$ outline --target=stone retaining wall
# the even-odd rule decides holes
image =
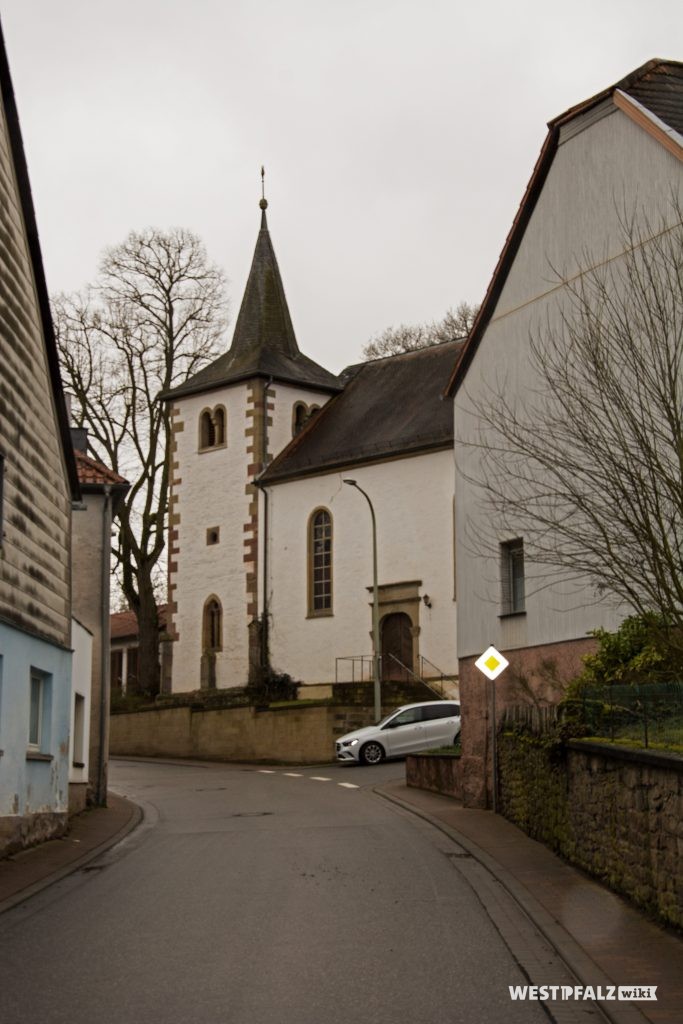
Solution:
[[[565,747],[544,742],[543,737],[506,733],[499,737],[500,806],[504,815],[532,836],[667,923],[683,929],[683,757],[574,740]]]
[[[226,761],[268,761],[296,764],[332,762],[335,758],[334,741],[338,736],[373,723],[373,709],[329,705],[293,707],[258,710],[252,706],[215,709],[206,709],[189,706],[142,710],[111,715],[110,751],[111,755],[186,758]]]
[[[406,757],[406,782],[408,786],[432,791],[461,800],[462,796],[462,789],[460,771],[460,757],[452,755],[422,754],[411,754]]]

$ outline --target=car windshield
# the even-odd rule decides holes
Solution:
[[[385,725],[389,720],[393,719],[400,709],[396,709],[382,719],[378,722],[376,728],[379,728]]]

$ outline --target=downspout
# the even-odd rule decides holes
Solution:
[[[104,501],[102,521],[101,593],[100,708],[99,735],[99,758],[96,795],[97,805],[106,806],[107,788],[105,745],[110,701],[110,663],[109,650],[110,644],[109,587],[110,583],[109,562],[109,553],[111,545],[111,485],[107,483],[104,487]]]
[[[268,561],[267,555],[268,545],[268,492],[265,484],[257,478],[253,481],[263,495],[264,502],[263,507],[264,511],[263,520],[263,570],[262,575],[263,597],[261,634],[261,668],[266,669],[268,658],[268,606],[267,595]]]
[[[267,588],[268,580],[268,524],[269,516],[268,491],[257,477],[254,482],[262,492],[264,499],[263,534],[263,568],[262,575],[263,597],[261,635],[261,666],[264,671],[268,666],[268,592]],[[262,446],[262,467],[261,476],[267,468],[268,440],[268,403],[267,394],[268,390],[274,379],[271,375],[264,385],[263,394],[263,423]]]

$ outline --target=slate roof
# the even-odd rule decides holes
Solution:
[[[274,250],[267,224],[264,204],[262,208],[262,218],[249,277],[247,282],[230,349],[179,387],[168,393],[165,397],[173,398],[214,389],[230,383],[256,377],[271,377],[278,381],[333,393],[340,389],[340,383],[336,377],[299,351]]]
[[[663,122],[678,135],[667,139],[670,146],[683,148],[683,62],[655,58],[649,61],[610,87],[566,111],[548,123],[549,131],[496,266],[486,294],[460,357],[453,368],[445,394],[452,397],[461,385],[495,308],[552,164],[558,145],[562,126],[620,91],[635,100]]]
[[[273,461],[260,479],[267,484],[361,463],[452,446],[453,440],[453,415],[451,406],[441,398],[445,382],[464,341],[451,341],[427,348],[351,366],[344,371],[342,378],[346,383],[344,391],[330,400],[308,424]]]

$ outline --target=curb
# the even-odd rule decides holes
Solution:
[[[615,984],[566,930],[511,873],[496,861],[492,856],[463,834],[427,812],[393,794],[385,792],[382,786],[372,787],[375,794],[426,821],[462,847],[484,867],[503,887],[525,915],[529,918],[581,985],[606,988]],[[649,1024],[650,1020],[634,1005],[601,1000],[594,1001],[610,1024]],[[543,1007],[552,1018],[552,1004],[542,1003]]]
[[[140,825],[144,817],[144,812],[141,806],[128,798],[124,798],[132,805],[133,812],[127,822],[113,835],[75,860],[21,890],[0,903],[0,915],[27,900],[49,886],[74,873],[124,839]]]

